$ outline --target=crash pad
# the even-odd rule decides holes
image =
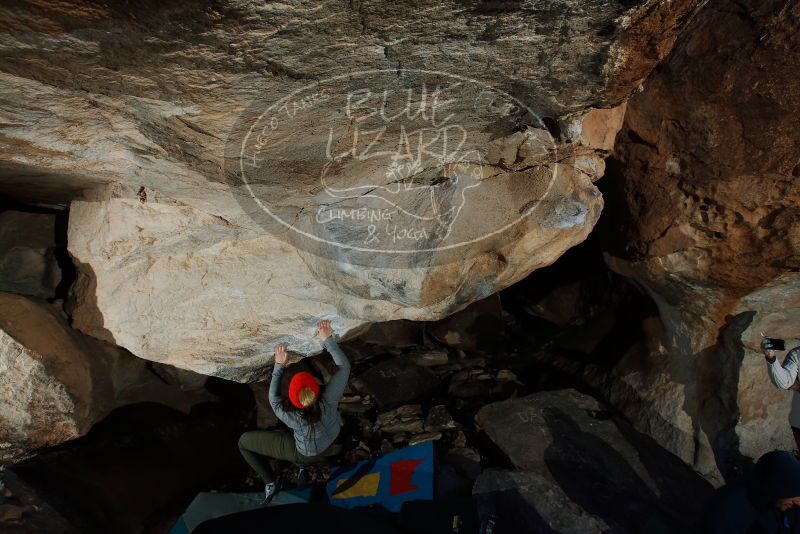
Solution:
[[[326,486],[326,493],[330,503],[341,508],[354,508],[364,506],[379,505],[390,511],[396,512],[400,510],[404,502],[419,500],[431,500],[433,496],[434,464],[433,442],[426,442],[421,444],[391,452],[378,458],[362,461],[352,466],[340,468],[332,474]]]
[[[243,493],[200,492],[187,508],[183,515],[179,518],[170,530],[169,534],[189,534],[202,522],[240,512],[258,509],[267,507],[262,504],[264,497],[263,492]],[[268,506],[270,507],[290,504],[307,503],[310,497],[310,489],[296,490],[291,489],[278,492]]]

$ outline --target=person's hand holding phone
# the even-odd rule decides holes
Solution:
[[[774,358],[775,354],[774,350],[773,350],[770,338],[764,337],[761,343],[761,348],[765,356],[770,359]]]
[[[767,358],[771,360],[775,357],[775,350],[785,350],[785,344],[784,340],[780,339],[776,339],[765,336],[762,331],[762,337],[761,348]]]

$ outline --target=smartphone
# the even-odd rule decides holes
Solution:
[[[772,350],[781,351],[785,350],[785,340],[782,339],[770,338],[762,333],[761,334],[763,338],[769,339],[772,347]]]

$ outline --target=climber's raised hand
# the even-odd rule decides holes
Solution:
[[[276,345],[275,348],[275,355],[274,359],[276,364],[285,365],[287,360],[287,350],[288,344],[284,342]]]
[[[318,323],[317,330],[315,334],[315,337],[320,343],[324,343],[326,339],[332,335],[332,329],[330,325],[330,321],[326,320],[323,320]]]

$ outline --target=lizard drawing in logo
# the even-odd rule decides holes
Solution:
[[[381,206],[391,208],[395,220],[425,228],[426,236],[439,243],[448,238],[467,201],[467,191],[480,185],[487,164],[483,155],[476,149],[466,147],[468,137],[465,129],[457,124],[441,125],[410,130],[403,124],[393,130],[384,125],[372,130],[361,129],[354,134],[348,133],[337,136],[333,128],[329,129],[328,160],[321,171],[321,182],[326,193],[338,201],[348,199],[373,208]]]

